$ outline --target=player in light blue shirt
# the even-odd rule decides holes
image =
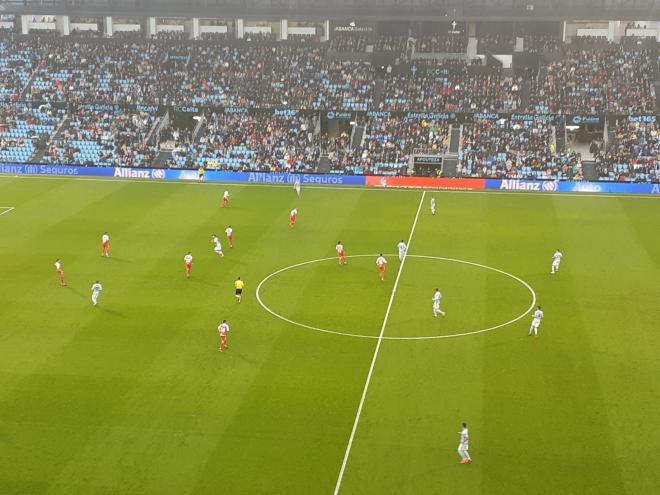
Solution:
[[[97,280],[92,286],[91,291],[92,289],[92,296],[91,294],[92,301],[94,306],[97,306],[99,296],[103,288],[100,282]]]

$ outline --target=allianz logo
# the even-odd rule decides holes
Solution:
[[[557,191],[557,181],[533,181],[519,180],[505,179],[501,181],[499,189],[502,190],[520,190],[543,191]]]
[[[113,177],[128,178],[143,178],[148,179],[152,178],[157,179],[164,179],[166,174],[165,175],[165,170],[159,169],[139,169],[116,167],[114,173]]]

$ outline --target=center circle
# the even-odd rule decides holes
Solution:
[[[518,315],[501,323],[483,328],[465,329],[450,334],[418,336],[383,336],[382,340],[428,340],[452,338],[480,334],[496,330],[515,323],[530,313],[536,305],[537,298],[534,289],[526,282],[517,276],[497,268],[475,262],[452,258],[437,256],[407,254],[406,258],[426,259],[443,261],[478,268],[499,274],[509,278],[526,289],[530,296],[530,303],[528,308]],[[287,271],[313,264],[337,260],[337,257],[327,257],[298,263],[282,268],[268,275],[259,282],[256,291],[256,298],[262,308],[275,317],[293,325],[318,332],[356,338],[379,339],[379,335],[370,335],[362,333],[354,333],[323,328],[293,320],[271,309],[262,299],[261,292],[264,285],[273,278]],[[363,258],[367,257],[376,258],[378,254],[361,254],[348,256],[345,258]],[[397,256],[388,253],[387,257]]]

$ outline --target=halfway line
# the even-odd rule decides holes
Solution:
[[[359,422],[366,397],[381,344],[383,340],[384,333],[396,292],[400,278],[411,244],[413,236],[424,200],[426,191],[423,191],[420,200],[412,226],[408,240],[407,247],[400,265],[391,294],[376,345],[369,370],[361,397],[352,429],[348,442],[343,460],[334,491],[334,495],[338,495],[341,485],[348,460]]]

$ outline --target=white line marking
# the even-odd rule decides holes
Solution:
[[[616,198],[649,199],[660,200],[660,194],[642,194],[636,195],[612,193],[587,193],[583,192],[563,193],[540,191],[535,192],[521,191],[508,191],[473,189],[457,189],[435,188],[430,187],[424,188],[394,187],[352,186],[309,185],[303,184],[304,189],[352,190],[367,191],[386,191],[409,192],[432,191],[436,193],[464,194],[509,195],[544,197],[552,196],[578,198]],[[69,176],[21,175],[0,174],[0,179],[5,178],[88,181],[93,182],[120,182],[199,185],[221,187],[228,185],[243,187],[243,186],[281,188],[291,188],[293,183],[282,184],[254,183],[223,181],[201,182],[178,179],[174,180],[110,178],[76,177]]]
[[[347,463],[358,426],[365,400],[371,380],[381,344],[398,285],[402,271],[410,249],[412,240],[426,193],[427,192],[423,190],[407,243],[407,248],[400,265],[391,294],[385,314],[383,322],[374,352],[369,370],[361,397],[352,429],[348,442],[334,491],[334,495],[338,495],[340,489]]]
[[[0,216],[1,216],[14,210],[16,208],[14,207],[0,207],[0,209],[4,209],[5,211],[0,212]]]
[[[458,259],[435,256],[407,254],[412,258],[417,258],[441,260],[479,267],[499,273],[515,280],[525,287],[531,295],[531,304],[524,312],[509,321],[485,328],[476,330],[444,335],[418,336],[407,337],[383,336],[382,340],[437,340],[474,335],[489,332],[512,324],[523,318],[532,311],[536,304],[537,296],[533,288],[524,280],[510,273],[487,265]],[[311,330],[323,333],[357,338],[378,339],[378,335],[371,335],[330,330],[298,322],[290,319],[272,310],[261,298],[260,292],[262,287],[268,280],[285,271],[314,263],[328,261],[336,261],[336,257],[329,257],[299,263],[282,268],[270,274],[260,281],[256,289],[256,298],[262,308],[272,315],[288,323]],[[377,258],[378,254],[347,255],[346,258],[371,257]],[[386,256],[397,256],[394,254],[386,254]]]

